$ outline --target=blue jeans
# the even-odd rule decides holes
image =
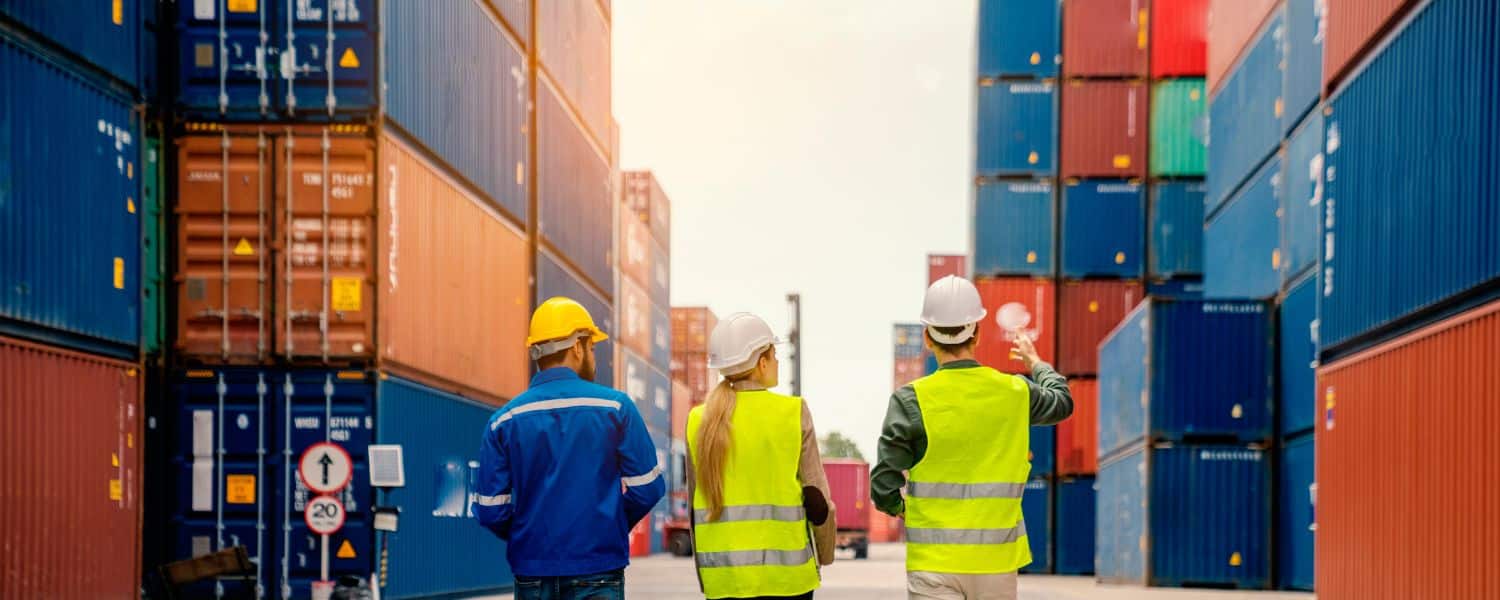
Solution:
[[[532,577],[516,576],[515,591],[515,600],[624,600],[623,569],[591,575],[555,577]]]

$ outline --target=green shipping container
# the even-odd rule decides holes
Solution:
[[[140,201],[142,236],[141,280],[142,308],[141,339],[145,355],[160,355],[163,343],[165,322],[164,305],[162,301],[162,288],[165,266],[163,213],[162,209],[163,185],[162,151],[160,138],[153,135],[146,138],[143,149],[141,197]]]
[[[1153,85],[1151,104],[1150,176],[1157,177],[1203,176],[1206,171],[1206,153],[1204,141],[1207,131],[1207,97],[1203,78],[1185,78],[1160,81]]]

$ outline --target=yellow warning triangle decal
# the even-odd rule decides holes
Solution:
[[[356,558],[356,554],[351,544],[348,540],[344,540],[340,546],[336,554],[336,557],[342,559],[349,559]]]
[[[339,66],[345,68],[358,68],[360,64],[359,60],[352,48],[347,48],[340,58]]]
[[[235,247],[232,253],[237,256],[253,256],[255,252],[253,247],[246,238],[242,238]]]

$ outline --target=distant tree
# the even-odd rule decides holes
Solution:
[[[822,438],[820,445],[822,456],[826,458],[851,458],[864,461],[865,459],[855,442],[837,431],[831,431]]]

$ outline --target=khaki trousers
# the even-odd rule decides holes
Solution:
[[[956,574],[914,571],[908,571],[908,599],[913,600],[1017,600],[1017,572],[995,574]]]

